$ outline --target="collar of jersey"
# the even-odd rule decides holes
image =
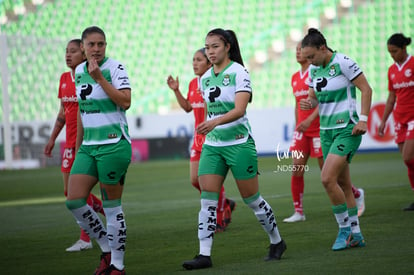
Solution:
[[[218,78],[221,74],[227,70],[227,68],[228,68],[235,62],[231,60],[229,64],[218,74],[217,73],[217,77],[214,71],[213,65],[211,68],[211,75],[214,77]]]

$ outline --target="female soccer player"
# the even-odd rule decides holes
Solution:
[[[321,180],[330,199],[335,217],[339,226],[339,232],[336,240],[332,247],[334,251],[344,249],[348,247],[365,246],[365,241],[360,229],[356,203],[352,191],[349,165],[362,140],[362,136],[367,130],[367,120],[371,104],[372,90],[359,66],[351,59],[343,54],[332,51],[327,45],[325,38],[318,30],[311,27],[302,42],[302,54],[311,64],[309,70],[309,98],[300,100],[300,107],[305,110],[311,110],[319,104],[320,128],[321,145],[324,158],[324,163],[321,173]],[[359,117],[356,110],[356,86],[361,92],[361,114]]]
[[[171,90],[173,90],[177,100],[182,109],[186,111],[187,113],[193,111],[195,122],[195,128],[202,122],[205,120],[205,116],[204,101],[198,85],[199,79],[211,66],[205,53],[205,49],[203,48],[196,51],[193,57],[193,70],[196,77],[190,82],[187,97],[188,98],[184,98],[179,89],[179,83],[178,76],[175,80],[170,74],[167,79],[167,83]],[[200,186],[198,180],[198,169],[202,146],[205,140],[205,136],[194,131],[193,142],[190,154],[190,176],[191,184],[201,193]],[[221,232],[227,227],[231,220],[231,214],[234,209],[236,203],[232,200],[226,199],[224,186],[222,186],[218,202],[217,213],[217,223],[216,232]]]
[[[68,194],[66,204],[80,226],[88,233],[90,237],[96,240],[102,251],[100,264],[94,274],[125,274],[124,263],[124,258],[126,239],[126,225],[121,200],[126,173],[131,159],[131,144],[125,112],[130,107],[131,99],[131,89],[126,69],[122,64],[105,56],[107,43],[103,30],[95,26],[86,28],[83,32],[81,47],[85,54],[87,61],[77,66],[75,73],[76,92],[79,104],[78,121],[77,148],[79,146],[69,179]],[[85,203],[90,190],[99,182],[103,201],[103,207],[106,217],[106,228],[94,210]]]
[[[301,55],[301,41],[296,46],[296,60],[301,65],[301,69],[292,75],[291,84],[295,98],[295,115],[296,127],[294,132],[290,149],[291,153],[295,151],[300,152],[299,157],[294,157],[292,160],[294,168],[292,172],[291,181],[291,190],[295,213],[293,215],[283,220],[283,222],[292,223],[306,220],[303,209],[304,181],[305,167],[307,164],[309,157],[316,158],[321,170],[323,165],[323,155],[320,140],[318,107],[311,110],[303,110],[299,107],[301,99],[307,98],[309,89],[308,82],[309,77],[308,70],[310,64],[308,60]],[[355,187],[353,184],[352,189],[357,205],[358,211],[358,216],[361,216],[365,210],[364,189]]]
[[[66,64],[71,70],[62,74],[60,79],[58,97],[61,102],[60,108],[57,117],[52,133],[44,149],[44,154],[49,157],[52,157],[52,151],[55,145],[55,141],[63,128],[66,124],[66,140],[62,157],[61,168],[64,185],[64,195],[67,196],[69,174],[72,167],[75,156],[76,137],[77,129],[77,122],[78,104],[76,96],[76,92],[74,78],[76,66],[83,62],[85,59],[80,47],[81,39],[73,39],[67,43],[65,58],[66,60]],[[80,251],[92,248],[92,243],[89,236],[81,229],[80,239],[70,247],[65,250],[70,252]],[[88,205],[94,208],[95,211],[104,214],[102,207],[102,202],[94,195],[91,192],[87,200]]]
[[[266,260],[279,260],[286,249],[286,244],[281,238],[271,206],[263,199],[259,192],[258,181],[257,152],[246,113],[247,104],[252,100],[252,92],[249,74],[243,65],[238,42],[235,34],[232,30],[214,29],[207,34],[205,41],[206,54],[213,67],[204,74],[200,81],[200,88],[203,94],[207,109],[207,120],[198,125],[197,132],[206,136],[201,155],[198,172],[201,190],[201,208],[199,214],[198,236],[199,240],[199,253],[194,259],[183,262],[183,267],[187,269],[196,269],[212,267],[211,251],[216,224],[216,211],[220,191],[227,173],[231,170],[243,200],[254,212],[270,239],[270,250]]]
[[[393,112],[396,134],[395,141],[398,145],[399,150],[402,154],[403,160],[408,170],[408,176],[412,190],[414,191],[414,96],[414,59],[411,55],[407,53],[407,48],[411,43],[411,38],[407,37],[401,33],[395,33],[388,39],[387,43],[388,51],[395,62],[388,70],[388,86],[389,92],[382,120],[379,129],[379,134],[384,135],[385,124],[391,112]],[[414,202],[403,210],[410,211],[414,211]]]

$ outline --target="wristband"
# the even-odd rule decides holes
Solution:
[[[359,121],[367,122],[368,118],[368,116],[366,115],[359,115]]]

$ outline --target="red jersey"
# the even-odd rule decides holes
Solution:
[[[61,75],[59,86],[58,98],[61,99],[65,113],[66,125],[66,141],[65,148],[75,148],[76,144],[77,126],[77,121],[78,103],[76,93],[74,78],[70,72],[66,72]]]
[[[203,97],[199,89],[199,83],[198,85],[199,80],[196,76],[189,84],[189,91],[188,89],[187,99],[190,103],[192,107],[195,120],[195,128],[202,122],[205,120],[205,116],[204,101]],[[193,148],[196,150],[201,151],[202,146],[204,142],[205,136],[200,134],[198,134],[195,130],[194,135],[194,139]]]
[[[313,113],[314,109],[310,110],[302,110],[299,106],[299,101],[308,97],[309,90],[308,81],[308,69],[304,73],[300,70],[292,75],[291,81],[291,85],[293,89],[293,93],[295,97],[298,115],[298,119],[297,124],[298,124],[307,118],[311,114]],[[320,125],[319,120],[319,116],[314,119],[308,129],[307,129],[305,134],[308,136],[319,136],[319,129]]]
[[[401,65],[395,63],[389,67],[388,74],[388,90],[391,92],[395,92],[396,98],[396,103],[394,107],[393,113],[395,121],[402,123],[406,123],[414,119],[414,58],[409,55],[406,61]]]

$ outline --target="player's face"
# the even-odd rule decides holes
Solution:
[[[206,54],[210,62],[214,65],[219,65],[225,62],[229,59],[228,54],[228,52],[230,48],[229,44],[225,44],[224,42],[219,35],[213,35],[206,36],[205,45]]]
[[[69,42],[66,48],[66,52],[65,56],[66,64],[69,68],[74,69],[75,69],[77,65],[78,65],[84,60],[84,56],[79,45],[75,42]]]
[[[322,48],[325,46],[317,47],[306,46],[302,48],[301,53],[304,59],[305,57],[312,65],[319,66],[324,65],[326,57],[326,50]]]
[[[202,52],[198,51],[195,54],[194,53],[192,65],[193,63],[193,68],[194,74],[198,76],[202,76],[210,67],[211,65],[207,59]]]
[[[84,51],[85,55],[88,60],[95,59],[98,63],[102,61],[105,57],[106,46],[106,42],[104,37],[102,34],[98,33],[92,33],[90,34],[89,34],[83,39],[82,43],[82,47]]]
[[[388,51],[395,62],[400,63],[404,62],[406,57],[405,50],[394,45],[387,45]]]
[[[299,42],[296,47],[296,59],[299,64],[303,64],[307,62],[307,59],[303,57],[302,53],[301,52],[302,48],[301,50],[301,42]]]

